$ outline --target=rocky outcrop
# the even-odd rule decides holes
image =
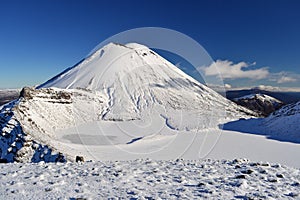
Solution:
[[[16,114],[18,111],[17,105],[18,101],[17,100],[5,105],[0,111],[0,162],[38,162],[42,161],[47,162],[65,162],[66,160],[65,156],[59,152],[44,144],[35,139],[29,134],[25,132],[21,124],[16,116]],[[28,99],[32,99],[32,93],[33,89],[27,88],[22,90],[23,91],[21,97]]]
[[[52,99],[54,104],[56,102],[63,103],[72,103],[71,98],[71,93],[64,91],[57,91],[53,89],[50,88],[36,89],[32,87],[25,87],[21,90],[19,98],[25,98],[23,99],[28,100],[35,98],[33,97],[39,98],[43,98]]]
[[[261,116],[263,116],[265,117],[277,110],[281,108],[284,104],[284,103],[274,98],[267,95],[261,94],[255,94],[251,95],[248,95],[243,97],[237,98],[236,97],[233,101],[239,105],[240,105],[249,109],[257,113]]]
[[[33,94],[35,90],[34,89],[34,88],[29,87],[25,87],[21,90],[19,98],[20,96],[20,98],[24,98],[28,100],[33,98]]]

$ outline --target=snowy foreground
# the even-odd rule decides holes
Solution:
[[[175,199],[180,198],[193,199],[198,198],[221,199],[299,199],[300,170],[276,164],[270,164],[266,162],[252,162],[242,159],[230,161],[224,160],[220,161],[206,160],[190,161],[184,160],[164,161],[140,160],[131,161],[99,162],[73,163],[46,163],[42,162],[35,164],[8,164],[0,165],[1,176],[0,177],[0,198],[11,199],[43,199],[47,198],[78,199],[101,199],[106,198],[116,199],[122,197],[128,199]]]

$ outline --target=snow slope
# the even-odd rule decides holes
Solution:
[[[255,119],[241,120],[229,122],[224,125],[225,130],[237,131],[251,134],[262,135],[266,136],[267,138],[283,142],[289,142],[294,143],[300,145],[300,126],[299,122],[300,118],[300,102],[296,103],[287,105],[276,111],[266,118],[259,118]]]
[[[273,135],[278,137],[287,138],[292,141],[294,141],[300,143],[300,102],[298,102],[294,104],[290,104],[285,106],[271,114],[269,117],[264,120],[264,126],[265,126],[270,130],[268,131],[273,133]]]
[[[105,98],[108,99],[106,111],[102,115],[102,119],[114,121],[124,121],[141,119],[144,111],[151,109],[155,106],[160,105],[165,112],[160,114],[167,120],[170,127],[181,130],[188,129],[206,128],[218,125],[219,121],[229,117],[241,117],[245,114],[254,114],[246,109],[237,106],[212,90],[187,75],[175,66],[148,48],[142,45],[133,43],[125,45],[110,43],[99,50],[68,71],[38,87],[43,88],[54,87],[68,89],[83,88],[94,91],[100,91]],[[181,123],[186,115],[195,115],[202,123],[200,125],[194,121],[187,120]],[[182,112],[183,118],[178,118],[178,111]]]
[[[0,165],[0,199],[121,199],[214,199],[299,199],[300,170],[276,164],[270,164],[267,162],[251,162],[245,159],[227,160],[216,161],[214,160],[202,160],[200,161],[188,160],[155,161],[147,159],[143,160],[140,159],[132,161],[100,162],[87,162],[83,164],[73,163],[68,163],[46,164],[42,162],[37,164],[16,164]]]

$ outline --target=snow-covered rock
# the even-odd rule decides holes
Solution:
[[[237,103],[237,104],[245,107],[253,111],[258,113],[258,114],[263,116],[267,116],[271,113],[280,108],[284,105],[284,103],[277,99],[265,94],[250,94],[252,95],[248,95],[233,99],[233,101]]]
[[[55,151],[55,147],[50,147],[44,142],[38,139],[42,136],[34,137],[31,135],[31,131],[24,131],[25,126],[20,119],[19,116],[26,118],[31,125],[35,127],[35,122],[26,116],[18,114],[23,112],[19,107],[21,100],[15,100],[5,105],[1,108],[0,117],[0,126],[1,132],[0,139],[0,158],[8,162],[37,162],[41,161],[52,162],[65,162],[66,160],[62,153]]]

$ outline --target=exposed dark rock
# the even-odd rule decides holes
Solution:
[[[19,98],[20,97],[22,97],[28,100],[28,99],[32,99],[33,98],[32,94],[34,90],[34,89],[29,87],[25,87],[21,90]]]
[[[55,158],[55,162],[65,162],[66,160],[62,153],[60,151],[56,159]]]
[[[280,178],[284,178],[285,177],[281,174],[276,174],[276,177]]]
[[[6,159],[2,159],[1,157],[0,162],[1,163],[8,163],[8,160]]]
[[[245,179],[246,177],[246,175],[242,174],[243,175],[238,175],[234,178],[239,179]]]
[[[76,162],[84,162],[84,160],[83,156],[76,156]]]
[[[245,169],[247,170],[242,170],[241,173],[245,174],[249,174],[253,173],[253,170],[249,169]]]
[[[277,182],[277,179],[273,178],[269,178],[268,181],[273,183]]]

